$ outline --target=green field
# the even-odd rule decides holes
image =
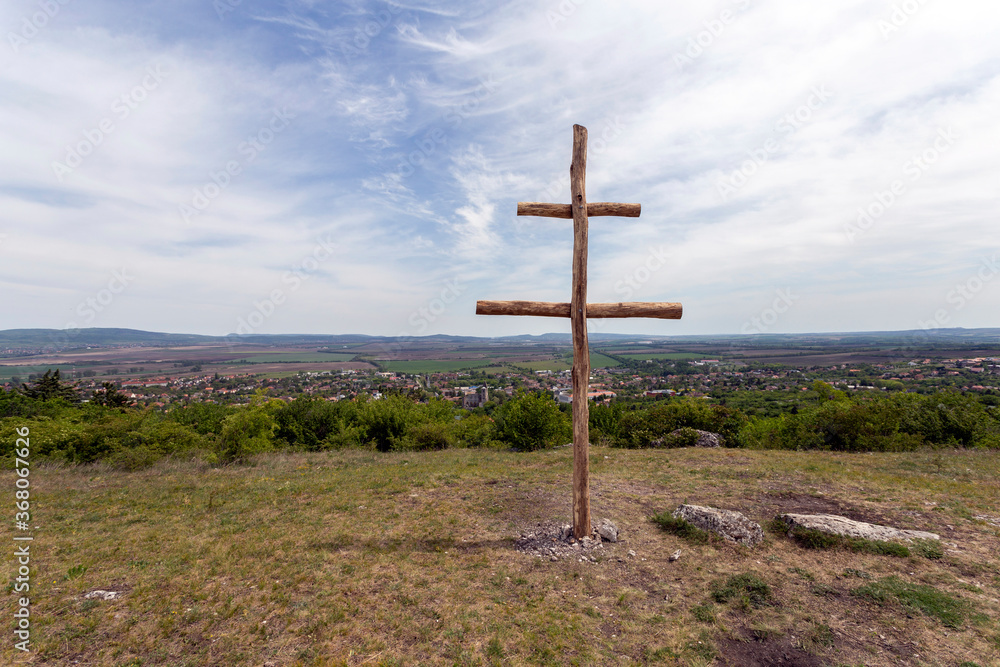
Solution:
[[[707,355],[692,353],[645,353],[640,351],[619,352],[619,356],[636,358],[644,360],[646,359],[659,360],[696,360],[710,358],[714,358]]]
[[[534,371],[541,370],[549,370],[557,372],[570,369],[572,365],[572,357],[569,354],[561,359],[543,360],[527,362],[514,362],[516,366]],[[598,352],[591,352],[590,357],[590,362],[591,368],[601,368],[614,367],[620,364],[612,358]]]
[[[63,379],[68,379],[71,372],[69,366],[55,366],[51,365],[23,366],[0,366],[0,381],[8,381],[14,376],[18,376],[26,383],[29,374],[41,374],[50,369],[54,370],[60,368]]]
[[[468,369],[479,369],[493,365],[493,360],[487,359],[474,360],[469,358],[464,360],[431,360],[399,361],[379,362],[387,371],[408,374],[418,374],[446,372],[453,372]]]
[[[329,353],[313,352],[291,353],[284,352],[270,353],[265,352],[263,353],[253,353],[240,358],[252,363],[279,363],[283,362],[304,363],[340,362],[349,361],[356,356],[350,353]]]

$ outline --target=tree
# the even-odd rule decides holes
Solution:
[[[102,389],[94,390],[91,401],[95,404],[111,408],[119,408],[123,409],[131,406],[134,402],[127,396],[119,391],[114,382],[106,381],[102,383]]]
[[[73,403],[79,402],[80,398],[75,387],[69,384],[63,384],[60,379],[60,370],[56,369],[54,373],[49,368],[43,376],[35,381],[32,386],[22,384],[21,393],[30,398],[40,400],[47,400],[61,398]]]
[[[571,421],[559,408],[551,398],[519,391],[515,398],[505,403],[495,411],[494,417],[500,439],[521,450],[537,450],[570,441],[572,437]]]
[[[278,400],[268,400],[263,391],[259,389],[253,396],[249,405],[238,410],[223,420],[219,443],[223,461],[239,461],[273,449],[273,437],[277,424],[274,414],[284,404]]]

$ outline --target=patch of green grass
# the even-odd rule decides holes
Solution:
[[[791,530],[791,537],[799,546],[809,549],[822,549],[845,548],[854,552],[901,557],[909,557],[910,549],[905,545],[893,542],[874,541],[861,538],[845,537],[827,533],[814,529],[796,527]]]
[[[823,583],[816,583],[811,586],[810,592],[818,597],[838,597],[841,593],[836,589]]]
[[[807,632],[803,642],[803,647],[814,652],[819,649],[832,647],[835,643],[835,639],[833,631],[829,625],[822,623],[813,623]]]
[[[695,606],[691,610],[692,614],[696,620],[706,623],[714,623],[716,619],[714,611],[714,606],[709,603]]]
[[[711,597],[715,602],[724,603],[735,598],[756,608],[776,603],[770,586],[757,575],[749,572],[728,577],[725,581],[717,580],[711,583]]]
[[[937,619],[948,628],[959,629],[972,611],[971,605],[966,601],[954,597],[927,585],[910,584],[893,575],[850,591],[852,595],[868,599],[882,606],[891,601],[897,602],[905,607],[919,610],[926,615]]]
[[[922,539],[918,540],[914,540],[911,550],[920,556],[930,559],[941,559],[944,555],[944,550],[939,540],[927,539]]]
[[[778,517],[775,517],[764,524],[763,528],[768,532],[778,535],[786,535],[789,531],[789,526]]]
[[[796,567],[789,567],[788,570],[789,573],[793,573],[799,575],[803,579],[809,581],[814,581],[815,577],[810,573],[802,568]]]
[[[717,652],[710,633],[706,631],[702,631],[699,635],[696,640],[692,640],[685,645],[684,655],[689,661],[688,665],[693,663],[692,658],[702,662],[694,663],[708,665],[715,659]]]
[[[873,578],[872,575],[862,570],[854,568],[848,568],[843,571],[843,576],[848,577],[855,577],[867,580],[871,580]]]
[[[842,545],[842,539],[838,536],[823,532],[818,530],[798,527],[792,529],[790,534],[793,540],[801,547],[811,549],[831,549]]]
[[[675,659],[679,657],[673,650],[668,647],[664,647],[657,649],[653,649],[646,647],[643,654],[646,661],[649,662],[664,662],[670,659]]]
[[[907,557],[911,554],[909,548],[901,543],[889,542],[873,541],[860,538],[845,538],[845,546],[850,550],[855,552],[868,553],[879,555],[885,555],[899,557]]]
[[[64,577],[64,580],[73,580],[81,577],[87,572],[88,568],[82,565],[77,565],[68,569],[67,573]]]
[[[663,512],[650,518],[652,521],[665,531],[675,535],[695,544],[704,544],[709,542],[711,538],[710,534],[687,521],[682,518],[674,517],[669,512]]]

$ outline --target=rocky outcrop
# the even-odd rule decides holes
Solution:
[[[739,512],[695,505],[682,505],[672,514],[676,518],[681,518],[703,530],[713,532],[728,540],[750,547],[757,545],[763,540],[763,532],[760,525]]]
[[[675,430],[663,437],[651,442],[654,447],[676,448],[685,447],[699,447],[716,448],[724,445],[724,438],[718,434],[698,429],[688,428],[680,428]]]
[[[917,539],[926,539],[939,540],[939,535],[929,532],[899,529],[892,527],[852,520],[842,516],[834,515],[826,515],[782,514],[778,518],[789,526],[790,531],[795,528],[811,529],[826,533],[849,537],[861,538],[874,541],[911,541]]]

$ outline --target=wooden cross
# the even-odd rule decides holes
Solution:
[[[593,216],[640,217],[641,204],[623,203],[586,203],[585,180],[587,149],[587,129],[574,124],[573,149],[570,171],[572,204],[518,202],[517,215],[525,215],[574,219],[574,244],[571,303],[559,303],[523,301],[477,301],[477,315],[516,315],[570,317],[574,352],[572,372],[572,400],[574,464],[573,473],[573,501],[574,535],[578,539],[591,534],[589,491],[589,412],[588,397],[590,366],[587,326],[587,318],[617,318],[640,317],[668,319],[681,319],[682,304],[669,302],[625,303],[587,303],[588,217]]]

